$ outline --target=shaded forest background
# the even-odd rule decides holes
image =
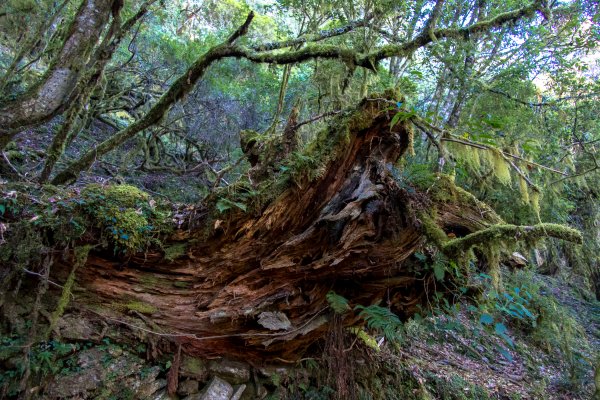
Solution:
[[[2,395],[17,397],[67,398],[48,377],[81,373],[72,357],[142,342],[132,354],[162,366],[154,377],[173,395],[184,380],[204,384],[219,368],[186,375],[183,360],[222,357],[251,362],[253,376],[237,383],[248,385],[247,398],[411,398],[459,398],[464,387],[472,388],[466,398],[537,398],[600,396],[599,340],[600,252],[599,164],[600,124],[599,6],[597,1],[283,1],[227,1],[9,0],[0,5],[0,247],[2,287]],[[455,383],[442,368],[415,370],[450,334],[478,363],[500,365],[495,372],[526,364],[524,383],[505,382],[481,393],[477,376]],[[90,398],[111,398],[117,384],[104,392],[78,388]],[[264,363],[290,368],[256,376]],[[434,338],[429,350],[418,346],[429,335]],[[355,386],[359,375],[371,384]]]

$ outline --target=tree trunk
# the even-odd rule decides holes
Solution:
[[[411,134],[406,125],[398,124],[390,131],[390,107],[382,101],[365,101],[357,112],[339,117],[331,126],[347,131],[349,137],[333,148],[323,174],[316,180],[303,182],[285,191],[258,216],[236,213],[210,223],[209,238],[199,240],[206,232],[205,228],[176,232],[171,241],[188,244],[187,254],[171,263],[164,260],[162,252],[139,254],[124,263],[108,253],[91,253],[85,266],[77,270],[74,306],[87,318],[104,319],[111,324],[120,321],[137,333],[150,330],[181,345],[184,352],[205,357],[224,355],[235,358],[295,360],[328,330],[329,314],[326,294],[331,290],[364,305],[385,301],[397,312],[408,315],[414,312],[433,283],[433,279],[417,279],[408,259],[425,241],[417,214],[417,205],[426,200],[397,184],[388,167],[407,150]],[[464,204],[459,207],[449,205],[438,207],[439,216],[455,230],[461,224],[467,233],[487,226],[477,208]],[[73,263],[65,261],[53,267],[54,280],[64,281]],[[127,308],[126,304],[144,304],[148,317]],[[343,323],[348,324],[357,321],[350,313]],[[278,320],[282,329],[273,326],[273,319]]]
[[[326,334],[332,315],[325,296],[331,290],[361,305],[380,304],[403,316],[412,315],[435,289],[433,273],[411,255],[429,242],[457,253],[497,234],[489,226],[502,222],[494,212],[465,192],[449,183],[447,178],[434,179],[425,192],[420,192],[405,181],[394,178],[391,166],[405,153],[412,141],[411,126],[401,123],[389,128],[394,112],[389,105],[397,96],[392,95],[389,100],[367,99],[355,110],[336,117],[309,148],[320,150],[323,164],[316,178],[296,178],[292,184],[255,215],[251,213],[231,212],[211,221],[204,207],[191,212],[205,216],[195,223],[175,231],[164,246],[186,245],[186,253],[170,263],[158,249],[133,256],[124,262],[110,250],[90,253],[85,264],[77,269],[72,308],[77,314],[77,320],[86,320],[98,330],[91,336],[102,337],[102,324],[121,326],[133,334],[132,340],[166,341],[169,351],[179,347],[187,354],[204,357],[226,356],[251,362],[296,361],[314,343]],[[77,261],[68,256],[52,266],[51,282],[65,282]],[[350,311],[343,317],[342,324],[346,326],[357,323],[358,317]],[[516,227],[502,225],[508,236],[517,238]],[[452,235],[466,238],[449,240]]]
[[[80,7],[71,26],[61,49],[41,81],[25,93],[14,100],[0,106],[0,141],[5,142],[13,135],[26,127],[38,125],[51,119],[62,112],[85,69],[84,68],[93,49],[101,36],[111,14],[111,8],[115,0],[85,0]]]

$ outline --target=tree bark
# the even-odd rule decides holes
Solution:
[[[340,135],[319,178],[301,180],[283,192],[257,215],[231,212],[219,220],[203,221],[202,227],[175,231],[168,244],[187,243],[187,253],[171,263],[165,260],[161,251],[152,251],[134,256],[126,262],[116,259],[112,251],[90,253],[86,264],[77,271],[73,308],[79,310],[81,318],[122,326],[143,337],[165,338],[188,354],[205,357],[224,356],[254,361],[277,360],[294,361],[326,333],[331,316],[325,295],[331,290],[361,305],[381,303],[401,315],[411,315],[434,289],[433,274],[417,275],[418,263],[410,256],[427,242],[418,213],[436,209],[433,219],[447,231],[469,233],[483,229],[499,220],[494,212],[483,212],[479,203],[443,201],[434,207],[427,197],[393,178],[389,167],[408,149],[411,132],[407,125],[389,126],[393,114],[387,101],[364,100],[358,110],[337,117],[322,137],[330,137],[334,128],[349,135]],[[73,263],[68,260],[55,263],[52,279],[56,282],[65,281]],[[148,316],[127,308],[131,302],[146,305]],[[281,330],[263,322],[276,317],[283,323]],[[350,312],[342,322],[347,326],[357,322],[356,316]]]
[[[84,73],[87,60],[102,34],[111,14],[111,8],[114,0],[85,0],[80,7],[71,26],[61,49],[41,81],[16,99],[0,106],[0,141],[5,142],[15,134],[27,127],[36,125],[48,121],[62,112],[80,77]]]
[[[548,234],[576,241],[580,238],[576,232],[562,230],[555,226],[518,227],[504,224],[495,212],[444,178],[435,179],[425,190],[412,187],[410,183],[396,177],[391,165],[409,149],[412,133],[408,122],[389,126],[395,112],[388,105],[398,95],[390,94],[387,98],[365,99],[357,109],[337,116],[310,147],[326,146],[319,176],[311,180],[312,171],[296,176],[276,198],[254,213],[233,212],[207,217],[208,202],[190,213],[204,216],[178,229],[162,244],[166,247],[184,244],[186,252],[172,261],[166,260],[162,250],[152,249],[124,260],[116,256],[112,249],[92,251],[76,273],[70,313],[97,330],[88,336],[102,338],[108,325],[117,327],[119,340],[147,341],[171,352],[180,347],[184,353],[205,358],[224,356],[257,364],[272,361],[294,362],[327,333],[333,316],[325,296],[330,290],[351,300],[352,305],[382,304],[401,316],[410,316],[437,290],[434,275],[413,254],[433,246],[450,254],[465,251],[501,234],[528,237]],[[78,256],[67,256],[62,260],[55,260],[50,278],[55,295],[62,294],[53,287],[68,279]],[[355,312],[349,312],[340,318],[343,327],[361,323]],[[86,246],[94,245],[94,234],[87,234]],[[69,325],[58,333],[70,333],[73,327]]]

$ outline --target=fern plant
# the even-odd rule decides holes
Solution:
[[[338,314],[344,314],[352,310],[359,312],[358,316],[365,321],[368,328],[381,333],[390,341],[397,341],[401,339],[401,333],[404,326],[397,315],[387,308],[376,305],[372,305],[368,306],[358,305],[351,309],[348,299],[331,291],[325,296],[331,308]],[[361,335],[356,331],[352,332],[356,334],[369,346],[372,347],[372,343],[368,340],[364,340],[365,335]]]

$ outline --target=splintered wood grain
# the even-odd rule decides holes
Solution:
[[[153,310],[146,318],[154,330],[173,335],[170,339],[180,344],[185,353],[207,357],[226,355],[248,361],[273,359],[296,360],[315,342],[327,332],[330,314],[325,296],[331,290],[364,305],[382,302],[400,314],[410,315],[423,300],[431,280],[416,279],[414,271],[406,266],[407,259],[424,244],[424,238],[411,212],[410,197],[390,175],[388,165],[396,161],[408,147],[408,133],[399,123],[392,132],[389,126],[391,115],[386,111],[374,113],[370,127],[352,134],[349,142],[327,168],[322,177],[284,192],[256,219],[239,213],[224,223],[225,231],[205,241],[191,244],[186,255],[171,263],[162,260],[159,253],[135,257],[124,263],[111,260],[109,255],[91,254],[85,267],[78,270],[76,300],[83,309],[89,304],[105,309],[115,319],[131,321],[139,317],[126,306],[134,301],[151,306]],[[269,311],[283,312],[292,324],[288,331],[269,331],[257,323],[260,313]],[[441,205],[440,212],[458,227],[461,221],[452,205]],[[357,323],[356,317],[350,313],[344,321],[345,325]],[[469,220],[466,229],[471,230],[479,224]]]

